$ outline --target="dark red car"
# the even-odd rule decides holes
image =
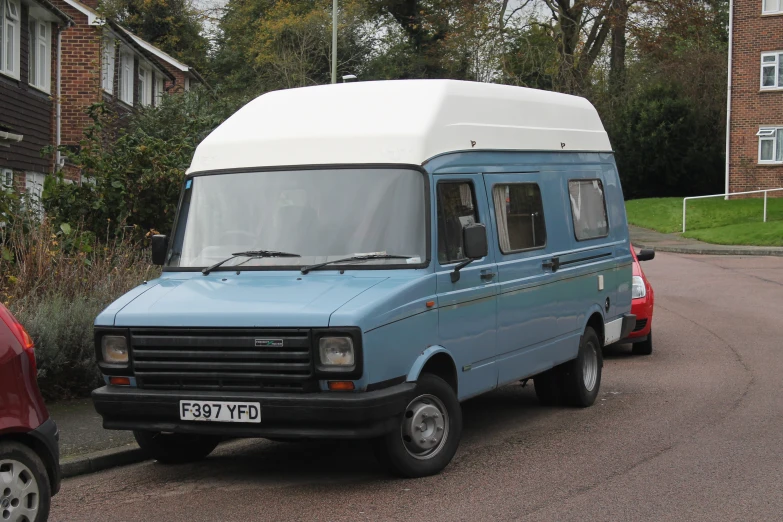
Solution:
[[[652,351],[652,325],[654,302],[654,294],[652,286],[646,277],[639,262],[655,259],[655,250],[642,250],[637,254],[632,246],[631,251],[634,259],[633,266],[632,307],[631,311],[636,317],[636,325],[630,335],[618,344],[631,343],[634,355],[650,355]]]
[[[5,306],[0,303],[0,522],[42,522],[48,519],[51,498],[60,488],[60,474],[58,440],[59,436],[56,424],[49,416],[37,384],[37,372],[33,342],[26,331]]]

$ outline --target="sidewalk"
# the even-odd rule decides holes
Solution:
[[[733,245],[719,245],[706,243],[693,239],[682,237],[678,234],[667,234],[629,225],[631,240],[636,249],[651,248],[657,251],[687,254],[730,255],[783,256],[783,247],[768,247]]]
[[[48,411],[57,424],[60,432],[60,461],[64,478],[97,471],[111,467],[138,462],[145,460],[131,432],[107,430],[103,430],[101,417],[95,412],[91,399],[81,399],[47,404]]]

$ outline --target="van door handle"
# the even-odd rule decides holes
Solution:
[[[560,261],[559,257],[553,257],[550,261],[546,261],[542,263],[542,267],[546,269],[550,269],[553,273],[560,269]]]
[[[490,272],[486,271],[487,272],[482,272],[480,276],[483,281],[489,281],[493,280],[496,275],[494,272]]]

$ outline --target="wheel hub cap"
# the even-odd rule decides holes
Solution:
[[[598,359],[596,350],[592,343],[589,343],[585,351],[585,355],[583,359],[583,376],[585,387],[588,391],[592,391],[596,385],[598,372]]]
[[[439,399],[431,395],[422,395],[411,402],[406,409],[401,429],[403,441],[409,454],[416,458],[423,459],[431,458],[440,451],[448,436],[448,415],[445,407]]]
[[[34,522],[39,511],[39,487],[31,470],[21,462],[13,460],[0,460],[0,504],[0,522]]]

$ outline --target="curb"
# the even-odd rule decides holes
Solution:
[[[137,447],[128,447],[114,448],[91,453],[72,458],[68,458],[60,462],[62,478],[69,478],[77,476],[96,472],[115,467],[132,464],[148,460],[148,458],[141,449]]]
[[[774,250],[759,248],[752,249],[739,247],[718,249],[719,248],[692,248],[671,246],[643,244],[632,240],[633,247],[640,248],[653,249],[659,252],[663,252],[683,254],[706,255],[727,255],[750,256],[775,256],[779,257],[783,256],[783,250]]]

